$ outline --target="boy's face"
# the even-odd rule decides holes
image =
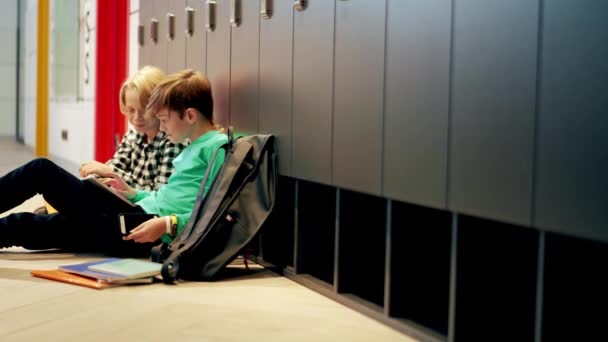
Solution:
[[[171,140],[174,143],[182,143],[186,141],[189,137],[190,129],[191,127],[185,118],[181,118],[178,112],[169,110],[168,108],[163,108],[158,111],[156,115],[160,122],[160,130],[165,132],[167,134],[167,138]]]
[[[123,113],[127,116],[128,120],[135,130],[142,134],[145,134],[151,132],[155,134],[159,127],[158,119],[151,114],[146,112],[145,110],[140,107],[139,94],[136,90],[131,89],[127,89],[124,94],[124,100],[126,109],[126,113]]]

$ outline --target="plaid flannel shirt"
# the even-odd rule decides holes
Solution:
[[[175,144],[165,137],[165,132],[159,131],[150,144],[146,142],[143,135],[132,129],[130,129],[125,135],[117,151],[114,155],[106,164],[113,166],[113,170],[120,175],[125,182],[136,189],[149,191],[158,189],[163,185],[167,183],[174,170],[172,163],[173,159],[180,154],[186,146],[182,144]]]

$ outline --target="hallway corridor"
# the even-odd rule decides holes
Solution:
[[[93,260],[101,256],[64,253],[53,251],[32,252],[19,248],[0,249],[0,340],[4,342],[45,340],[52,341],[257,341],[413,341],[406,336],[394,330],[298,284],[259,267],[246,274],[216,282],[184,282],[174,286],[158,283],[150,285],[112,288],[99,291],[33,277],[29,273],[34,269],[53,269],[61,265]],[[33,158],[32,150],[14,143],[11,139],[2,138],[0,142],[0,175]],[[20,206],[20,210],[30,210],[40,204],[41,198],[37,197]],[[241,261],[237,260],[229,267],[242,268]]]

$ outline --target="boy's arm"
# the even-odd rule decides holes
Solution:
[[[133,198],[129,198],[130,201],[134,203],[139,201],[149,196],[151,192],[150,191],[135,189],[136,193],[135,197]]]
[[[174,238],[182,232],[190,217],[191,213],[191,212],[187,213],[179,214],[174,215],[177,217],[178,224],[177,225],[177,232],[175,236],[173,237],[166,233],[161,236],[161,241],[167,243],[171,243]]]
[[[211,167],[211,169],[207,183],[205,185],[203,196],[204,199],[208,194],[208,191],[217,175],[224,162],[225,156],[225,149],[220,149],[215,161]],[[188,221],[193,211],[189,211],[189,212],[181,214],[176,214],[177,220],[178,218],[177,234],[181,233]],[[166,234],[162,237],[164,242],[169,242],[173,239]],[[211,155],[208,155],[208,160],[210,161],[215,151],[211,151]]]
[[[178,225],[177,228],[177,234],[178,234],[183,230],[191,215],[191,212],[187,213],[175,215],[177,216]]]
[[[118,149],[115,153],[112,158],[107,161],[106,164],[112,166],[114,172],[116,173],[129,184],[133,183],[133,179],[130,168],[132,152],[133,150],[131,140],[132,131],[128,131],[124,136]]]
[[[225,149],[220,149],[214,162],[211,166],[211,170],[210,172],[208,181],[206,182],[203,194],[203,198],[206,197],[211,186],[224,162],[225,158]],[[212,150],[210,155],[208,159],[210,161],[212,157],[216,150]]]
[[[205,186],[202,199],[206,197],[209,189],[219,170],[223,164],[225,156],[225,150],[221,149],[218,154],[214,163],[211,167],[209,178]],[[192,213],[192,209],[189,212],[181,214],[176,214],[178,221],[178,233],[182,231],[185,225],[189,219]],[[216,153],[213,150],[212,153]]]

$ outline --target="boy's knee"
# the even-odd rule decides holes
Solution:
[[[48,159],[44,158],[36,158],[27,163],[21,167],[21,174],[27,177],[45,177],[50,176],[56,174],[55,170],[59,168],[56,164]]]
[[[40,157],[34,159],[26,164],[26,166],[27,166],[38,169],[42,169],[42,168],[46,169],[50,167],[56,167],[56,164],[46,158]]]

